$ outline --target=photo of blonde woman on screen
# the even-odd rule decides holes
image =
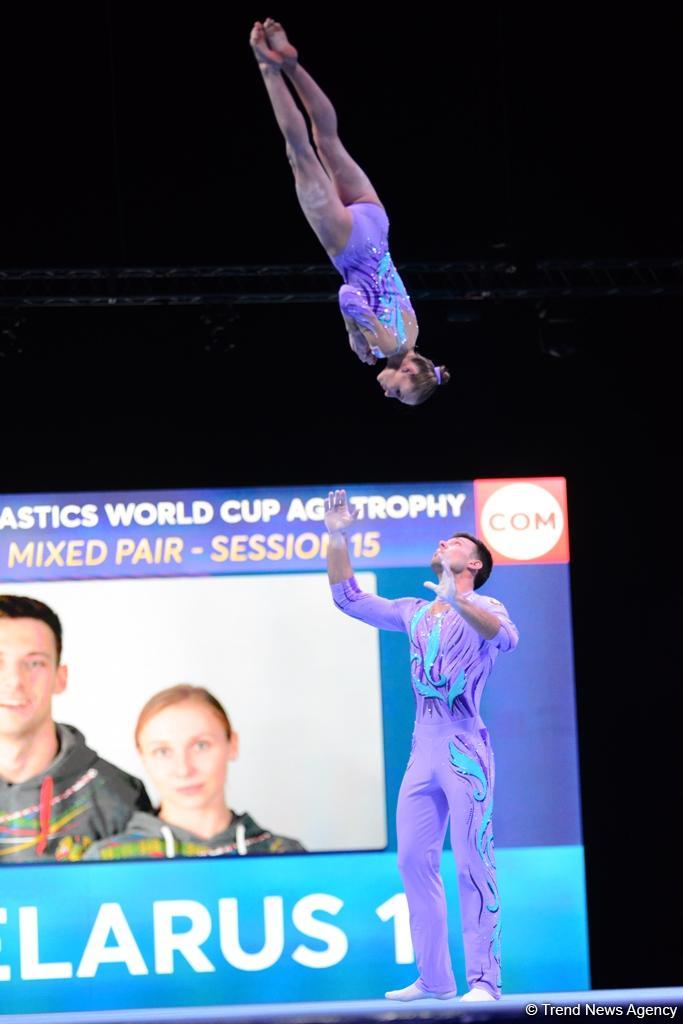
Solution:
[[[238,813],[232,810],[226,799],[228,765],[238,757],[239,739],[223,706],[207,689],[181,683],[154,694],[141,709],[135,730],[135,742],[146,771],[160,797],[159,808],[153,813],[138,812],[133,815],[122,833],[96,843],[88,849],[85,860],[153,859],[304,852],[304,848],[298,840],[275,834],[259,824],[246,812]]]

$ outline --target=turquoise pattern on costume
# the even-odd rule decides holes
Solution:
[[[417,692],[424,697],[434,697],[447,703],[450,711],[457,696],[465,690],[467,679],[464,670],[459,673],[445,696],[442,689],[448,681],[448,677],[441,672],[436,680],[433,674],[434,664],[440,652],[442,618],[437,617],[428,634],[424,660],[420,651],[414,651],[411,655],[411,678]],[[410,636],[413,646],[417,647],[417,627],[431,605],[425,604],[416,611],[410,623]]]
[[[449,691],[447,700],[450,711],[451,710],[456,697],[460,695],[465,689],[467,681],[466,675],[464,670],[462,670],[452,685]]]
[[[484,846],[482,842],[484,834],[492,818],[493,798],[492,798],[487,808],[485,808],[481,823],[477,831],[477,848],[483,860],[486,862],[487,854],[487,848],[490,842],[489,838]]]
[[[445,696],[433,685],[428,683],[426,684],[421,681],[420,676],[422,669],[422,661],[421,657],[418,653],[414,653],[411,657],[411,676],[413,684],[420,695],[427,697],[434,697],[443,701]]]
[[[492,952],[498,968],[497,983],[499,987],[502,983],[501,960],[501,935],[502,925],[500,919],[494,927],[492,934],[491,943]]]
[[[441,693],[430,683],[422,683],[421,677],[423,670],[423,661],[420,652],[413,652],[411,655],[411,675],[412,681],[418,693],[426,697],[435,697],[442,700],[444,699]],[[429,605],[425,604],[416,612],[411,621],[410,628],[410,635],[412,643],[417,647],[416,634],[417,626],[428,610]]]
[[[477,831],[477,848],[487,869],[493,874],[493,878],[487,878],[487,885],[494,898],[492,903],[486,903],[486,909],[492,913],[497,913],[500,909],[500,902],[499,893],[495,881],[495,867],[489,854],[489,849],[494,841],[492,833],[483,842],[483,836],[492,820],[493,797],[484,811],[481,823]],[[501,923],[499,919],[494,926],[491,939],[491,945],[492,953],[497,965],[498,971],[497,984],[501,985],[501,964],[500,951]]]
[[[387,252],[381,260],[378,266],[378,280],[380,291],[379,299],[381,307],[377,314],[378,320],[390,329],[397,336],[400,348],[406,341],[407,336],[403,319],[399,306],[397,295],[409,301],[405,286],[396,272],[389,252]]]
[[[488,783],[485,775],[479,763],[461,752],[452,741],[449,741],[449,747],[452,764],[460,774],[472,776],[479,780],[482,785],[482,789],[473,793],[475,800],[480,801],[484,800],[486,796],[488,788]],[[478,833],[478,848],[481,852],[480,842]]]
[[[410,625],[410,638],[412,643],[416,643],[416,630],[417,626],[426,613],[429,607],[429,604],[424,604],[413,616]]]
[[[495,900],[494,904],[486,904],[487,909],[492,912],[497,912],[500,906],[499,900],[499,896],[498,892],[496,888],[488,878],[487,880],[487,884],[493,895]]]
[[[432,672],[433,667],[439,652],[442,622],[441,618],[437,618],[429,633],[424,665],[424,672],[428,679],[437,686],[444,686],[448,679],[444,674],[440,675],[438,680],[434,679]]]

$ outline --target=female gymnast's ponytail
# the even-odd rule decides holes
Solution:
[[[416,396],[415,405],[422,404],[436,391],[437,387],[445,385],[450,381],[451,373],[445,365],[436,366],[431,360],[413,351],[411,355],[412,362],[417,366],[417,372],[413,377],[413,390]]]

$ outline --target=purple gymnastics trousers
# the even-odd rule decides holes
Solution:
[[[409,907],[411,936],[419,972],[417,986],[436,994],[456,991],[448,943],[447,907],[439,866],[449,819],[451,843],[456,862],[467,986],[483,988],[498,1000],[501,994],[501,924],[494,852],[492,821],[495,764],[488,731],[478,712],[484,685],[499,652],[515,649],[519,636],[502,603],[471,591],[466,600],[499,617],[500,631],[491,641],[483,638],[452,608],[436,612],[435,602],[409,598],[389,600],[361,591],[354,577],[332,586],[333,600],[342,611],[375,627],[407,632],[410,639],[412,684],[416,699],[416,717],[412,747],[398,797],[397,815],[398,863]]]
[[[456,989],[448,945],[447,906],[439,868],[449,816],[451,844],[456,863],[468,986],[484,987],[497,998],[500,994],[500,906],[497,889],[491,820],[495,768],[488,733],[480,717],[447,723],[439,718],[416,723],[412,751],[399,793],[397,811],[398,864],[410,910],[411,934],[419,971],[419,984],[430,992],[445,993]]]

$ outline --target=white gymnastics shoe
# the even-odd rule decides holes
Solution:
[[[462,996],[460,1001],[496,1001],[494,996],[491,995],[488,991],[478,987],[474,987]]]
[[[458,993],[455,991],[444,993],[434,993],[423,989],[415,983],[414,983],[402,989],[387,991],[384,997],[389,1000],[402,1001],[406,1002],[415,1000],[432,998],[441,1000],[454,998]]]

